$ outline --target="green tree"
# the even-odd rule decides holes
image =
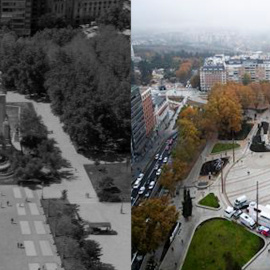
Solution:
[[[243,76],[242,81],[243,85],[249,85],[247,84],[251,83],[251,78],[249,74],[247,73],[246,72]]]

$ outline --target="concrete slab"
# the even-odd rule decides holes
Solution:
[[[41,250],[43,256],[53,256],[53,254],[49,241],[45,240],[41,240],[43,241],[39,241],[39,243]]]
[[[13,193],[15,198],[22,198],[22,195],[19,187],[14,187],[13,189]]]
[[[24,205],[25,204],[22,204],[16,203],[16,208],[18,215],[26,215],[26,211]]]
[[[60,269],[60,267],[59,269],[56,263],[46,263],[45,265],[45,269],[48,270],[56,270]]]
[[[30,209],[31,215],[39,215],[40,214],[36,203],[28,203]]]
[[[28,256],[37,256],[37,254],[34,243],[33,241],[24,241],[24,245],[26,254]]]
[[[28,265],[28,269],[31,270],[40,270],[41,268],[39,263],[29,263]]]
[[[24,188],[25,193],[27,198],[34,198],[34,196],[33,191],[28,188]]]
[[[20,221],[19,223],[21,230],[22,234],[31,234],[31,230],[29,224],[29,222],[27,221]]]
[[[37,234],[46,234],[46,233],[43,221],[34,221],[34,223],[35,229]]]

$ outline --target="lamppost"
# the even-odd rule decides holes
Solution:
[[[233,146],[232,148],[233,152],[233,164],[235,161],[235,157],[234,144],[234,132],[232,129],[232,134]]]
[[[221,165],[221,190],[223,194],[224,192],[224,185],[223,172],[223,162]]]

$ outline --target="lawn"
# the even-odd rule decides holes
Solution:
[[[194,235],[185,260],[182,270],[199,270],[203,269],[212,270],[240,269],[245,264],[263,247],[264,243],[262,239],[250,232],[242,226],[231,221],[223,219],[212,219],[202,224],[196,231]]]
[[[198,202],[200,203],[198,204],[202,205],[215,208],[219,208],[220,204],[219,206],[219,201],[217,197],[217,196],[214,195],[214,193],[210,193]]]
[[[116,187],[120,190],[119,197],[120,195],[122,201],[126,202],[130,202],[131,186],[131,173],[130,166],[125,163],[112,163],[110,164],[90,165],[86,165],[84,166],[89,178],[93,185],[93,186],[98,194],[101,190],[100,183],[104,178],[109,177],[113,179],[114,180],[113,182],[115,186]]]
[[[224,151],[225,151],[233,149],[233,145],[235,149],[239,147],[240,147],[240,145],[236,143],[232,144],[234,143],[216,143],[213,148],[211,153],[218,153]]]

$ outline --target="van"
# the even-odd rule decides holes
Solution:
[[[240,222],[247,227],[251,229],[254,229],[256,224],[254,220],[248,215],[244,213],[243,212],[240,216]]]
[[[231,218],[234,214],[236,211],[232,208],[234,207],[228,206],[224,211],[224,216],[228,218]]]
[[[248,203],[246,195],[243,195],[239,197],[234,201],[234,208],[238,210],[238,209],[247,208],[249,205],[249,201]]]

